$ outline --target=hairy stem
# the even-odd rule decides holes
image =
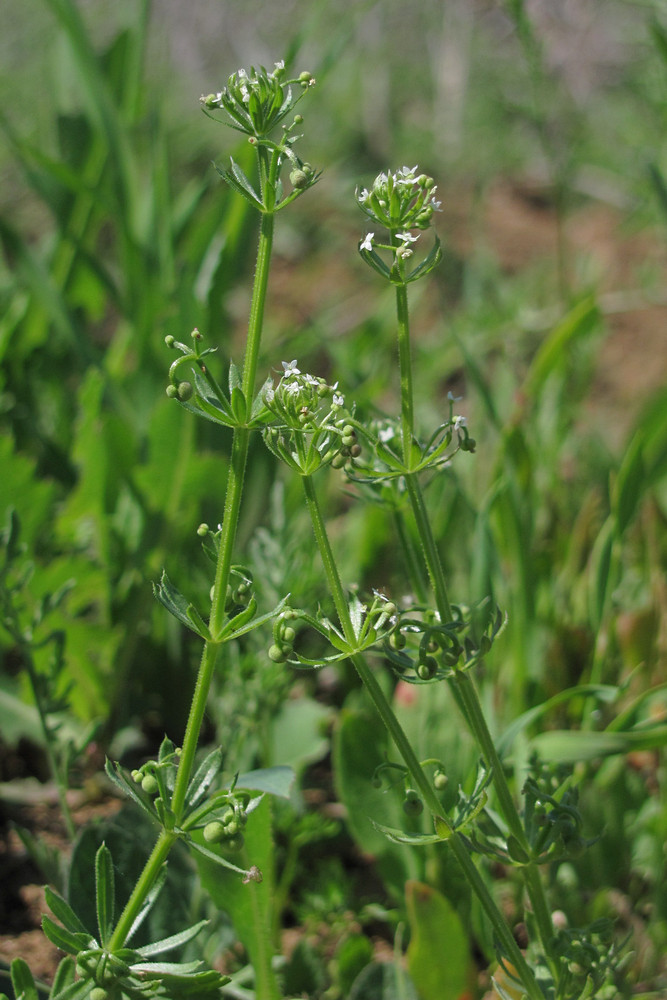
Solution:
[[[435,822],[448,827],[450,832],[446,841],[451,847],[473,892],[477,897],[493,927],[504,953],[514,966],[530,1000],[544,1000],[543,994],[514,939],[511,932],[474,864],[463,838],[453,829],[444,815],[437,794],[414,752],[412,747],[390,704],[362,654],[358,653],[350,658],[407,768],[415,786],[420,792]],[[314,533],[343,633],[349,644],[354,646],[356,638],[347,603],[312,478],[304,475],[302,480]]]

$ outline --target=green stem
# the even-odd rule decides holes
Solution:
[[[500,759],[486,721],[474,683],[468,672],[460,671],[450,683],[456,701],[482,753],[486,765],[491,771],[494,785],[503,815],[511,832],[525,851],[530,854],[530,847]],[[406,474],[405,481],[429,577],[433,588],[437,610],[442,622],[451,622],[452,616],[443,567],[424,500],[423,491],[417,474]],[[404,463],[409,469],[414,417],[410,343],[410,328],[406,285],[396,287],[399,358],[401,369],[401,401]],[[524,880],[533,909],[540,939],[548,956],[554,927],[537,865],[532,864],[523,868]]]
[[[137,882],[108,943],[108,950],[112,952],[122,947],[125,943],[134,921],[159,874],[177,837],[175,833],[161,829],[156,843]]]
[[[220,537],[209,627],[212,637],[204,646],[190,709],[171,805],[178,826],[193,768],[213,673],[220,646],[219,636],[225,620],[225,603],[239,518],[250,433],[247,425],[234,428],[222,526]],[[242,381],[248,414],[254,391],[267,291],[275,216],[267,213],[262,216]],[[148,860],[143,873],[124,909],[112,937],[114,947],[121,946],[177,836],[163,829]],[[267,181],[261,159],[262,185],[275,180],[275,169],[272,162]]]
[[[448,827],[451,832],[446,842],[450,845],[468,882],[490,921],[505,954],[516,970],[530,1000],[544,1000],[543,995],[515,940],[471,858],[464,840],[451,826],[442,813],[442,807],[436,794],[389,702],[363,656],[355,653],[350,659],[408,770],[415,786],[420,792],[434,819]],[[302,480],[314,533],[343,633],[350,645],[355,645],[356,638],[347,603],[312,478],[304,475]]]

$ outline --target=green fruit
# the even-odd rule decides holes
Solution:
[[[149,795],[155,795],[159,790],[159,785],[155,776],[151,774],[145,774],[141,782],[142,789]]]
[[[403,803],[403,809],[407,816],[419,816],[423,811],[424,807],[422,799],[416,791],[412,789],[407,789]]]
[[[227,835],[226,829],[222,822],[218,821],[212,821],[205,826],[203,832],[204,839],[211,844],[215,844],[219,843],[225,839]]]

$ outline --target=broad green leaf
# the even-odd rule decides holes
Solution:
[[[458,915],[448,900],[435,889],[419,882],[409,881],[406,886],[406,903],[411,934],[407,955],[408,969],[418,991],[421,1000],[459,1000],[474,984],[474,968],[470,954],[468,936]]]
[[[96,908],[98,927],[102,945],[106,945],[113,931],[115,908],[115,884],[113,864],[111,854],[106,845],[102,844],[97,853],[95,860],[95,874]]]
[[[265,792],[265,793],[287,799],[291,797],[296,777],[293,767],[279,765],[274,767],[259,769],[239,775],[235,783],[235,787],[242,789]]]
[[[249,817],[245,830],[245,844],[241,851],[233,855],[236,862],[248,868],[253,864],[262,871],[263,881],[244,883],[236,874],[214,866],[199,855],[195,857],[203,885],[219,908],[229,913],[238,936],[247,950],[255,971],[255,989],[259,995],[273,995],[275,984],[270,968],[271,959],[275,952],[272,940],[276,917],[273,906],[274,894],[274,872],[275,850],[272,833],[271,799],[266,796]]]

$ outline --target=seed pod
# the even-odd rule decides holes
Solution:
[[[284,643],[293,643],[296,637],[296,632],[294,628],[281,624],[279,631],[280,632],[280,636]]]
[[[404,648],[406,644],[406,638],[402,632],[398,629],[391,633],[389,639],[389,643],[392,649],[399,650]]]
[[[233,836],[226,839],[223,846],[226,851],[233,853],[235,853],[241,850],[245,841],[244,835],[239,832]]]
[[[187,401],[192,397],[193,393],[193,388],[191,383],[187,381],[182,381],[184,382],[179,383],[177,390],[178,398],[181,401]]]
[[[448,783],[448,779],[446,774],[442,770],[437,770],[434,775],[433,781],[436,789],[440,791],[444,790]]]
[[[178,398],[178,390],[177,386],[173,384],[169,384],[166,388],[166,395],[171,399]]]
[[[175,337],[172,335],[167,335],[164,339],[166,346],[170,348],[174,345],[175,341]]]
[[[337,469],[341,469],[345,465],[346,457],[341,453],[339,453],[332,459],[331,464],[332,468]]]
[[[418,793],[413,789],[407,789],[403,803],[403,809],[407,816],[419,816],[423,811],[424,806],[422,800]]]
[[[274,644],[269,648],[268,655],[271,660],[276,663],[282,663],[286,661],[286,656],[284,652],[282,647]]]
[[[109,992],[102,987],[96,985],[91,991],[89,995],[90,1000],[108,1000],[109,996]]]
[[[351,457],[355,458],[361,456],[362,449],[359,444],[355,444],[350,447],[350,453]]]
[[[203,835],[207,843],[214,844],[219,843],[225,839],[227,835],[226,829],[222,822],[218,821],[213,821],[204,826]]]

